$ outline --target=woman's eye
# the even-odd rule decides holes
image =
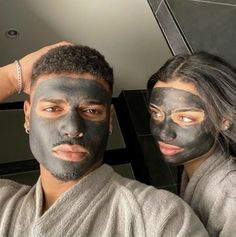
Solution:
[[[157,112],[153,112],[154,117],[161,117],[162,116],[161,113]]]
[[[172,120],[176,123],[182,126],[192,126],[201,123],[204,119],[204,112],[202,111],[191,111],[189,112],[173,112],[171,115]]]
[[[192,118],[188,116],[181,116],[181,115],[178,117],[179,121],[188,123],[189,122],[193,122],[194,121],[193,118]]]
[[[151,115],[153,119],[160,120],[164,119],[163,118],[163,114],[161,112],[157,111],[151,111]]]

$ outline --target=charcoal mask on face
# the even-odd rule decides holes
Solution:
[[[44,166],[49,172],[60,180],[67,181],[77,179],[87,173],[93,166],[101,161],[106,146],[109,129],[109,122],[111,98],[111,94],[99,83],[95,80],[65,77],[54,77],[49,79],[41,81],[35,89],[35,93],[31,102],[30,125],[30,146],[33,154],[40,164]],[[68,134],[75,134],[77,133],[83,136],[68,136]]]
[[[151,94],[150,102],[151,117],[150,124],[150,128],[155,141],[159,147],[165,161],[175,165],[179,165],[200,157],[207,153],[212,147],[215,141],[215,134],[214,128],[207,114],[204,101],[198,96],[184,90],[177,89],[170,87],[162,87],[158,88],[154,88]],[[160,114],[155,113],[155,107],[161,110]]]

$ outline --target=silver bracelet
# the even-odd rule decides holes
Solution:
[[[22,71],[20,63],[18,60],[15,60],[17,76],[16,80],[17,78],[18,93],[19,95],[22,91],[22,85],[23,87],[22,78]]]

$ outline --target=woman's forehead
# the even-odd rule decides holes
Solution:
[[[201,97],[196,87],[193,83],[189,82],[185,82],[180,79],[177,79],[166,82],[160,81],[159,81],[155,84],[154,88],[168,87],[177,89],[181,90],[186,91],[193,94],[198,96]]]
[[[191,108],[191,111],[193,108],[198,109],[205,111],[206,110],[204,101],[199,96],[188,91],[177,88],[171,87],[155,87],[152,92],[151,94],[150,101],[150,106],[154,106],[153,107],[158,106],[162,107],[165,110],[171,111],[181,109]]]

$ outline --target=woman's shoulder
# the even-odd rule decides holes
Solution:
[[[227,197],[229,193],[230,194],[236,197],[236,160],[235,160],[230,157],[224,163],[224,164],[217,169],[210,175],[208,183],[209,187],[216,192],[219,191],[223,195],[227,194]]]

